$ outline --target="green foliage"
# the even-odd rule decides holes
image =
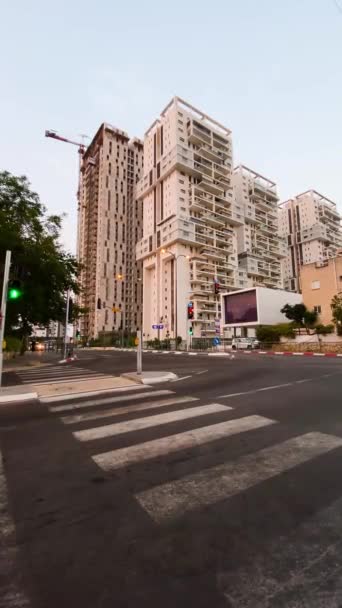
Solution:
[[[287,304],[281,309],[281,313],[285,315],[287,319],[294,322],[298,325],[302,327],[304,326],[304,317],[307,310],[306,306],[304,304],[300,304],[292,305]]]
[[[74,256],[64,251],[59,242],[62,219],[60,216],[47,216],[45,208],[40,201],[38,195],[31,190],[29,182],[25,176],[17,177],[5,171],[0,173],[0,281],[3,277],[5,253],[7,249],[12,250],[12,259],[10,279],[19,279],[23,287],[23,296],[15,300],[9,301],[7,308],[6,328],[9,335],[15,333],[19,337],[24,337],[30,334],[34,324],[45,326],[52,320],[63,321],[65,313],[65,292],[69,288],[77,294],[79,290],[77,279],[80,268]],[[81,314],[79,310],[75,306],[75,314]]]
[[[308,332],[309,327],[310,329],[314,328],[315,325],[317,321],[318,315],[319,314],[315,311],[306,310],[304,314],[303,322]]]
[[[12,336],[9,336],[5,338],[6,346],[6,352],[15,353],[16,353],[20,352],[21,348],[21,340],[17,338]]]
[[[331,301],[332,319],[336,326],[337,331],[338,335],[342,335],[342,296],[340,295],[335,295]]]
[[[280,343],[280,332],[277,326],[271,325],[261,325],[256,328],[256,335],[257,339],[261,342],[268,343]]]
[[[325,325],[321,324],[318,324],[315,326],[316,334],[321,335],[326,335],[330,334],[334,332],[334,325],[332,324]]]
[[[296,335],[296,331],[295,330],[296,328],[294,323],[281,323],[274,326],[278,329],[280,336],[286,337],[290,339],[294,339]]]

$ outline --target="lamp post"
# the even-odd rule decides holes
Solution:
[[[177,278],[177,262],[180,257],[184,257],[186,259],[190,259],[190,255],[181,254],[175,255],[171,250],[167,249],[161,249],[162,254],[163,253],[169,253],[175,261],[175,274],[174,297],[175,303],[174,301],[175,309],[175,350],[177,350],[178,326],[178,321],[177,306],[178,301]]]

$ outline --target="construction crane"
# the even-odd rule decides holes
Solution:
[[[77,146],[78,146],[78,151],[80,155],[80,158],[84,153],[87,147],[83,142],[76,142],[68,139],[57,134],[56,131],[50,130],[46,130],[45,133],[45,137],[53,138],[53,139],[67,143]]]

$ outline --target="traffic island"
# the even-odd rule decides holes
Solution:
[[[176,380],[178,377],[175,373],[171,372],[163,371],[145,371],[140,374],[136,372],[130,372],[122,374],[121,373],[121,377],[129,379],[139,383],[149,385]]]

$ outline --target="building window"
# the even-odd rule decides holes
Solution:
[[[320,281],[312,281],[311,285],[311,289],[314,290],[320,289]]]
[[[322,310],[321,312],[321,306],[319,305],[315,306],[314,305],[313,309],[316,313],[321,314]]]

